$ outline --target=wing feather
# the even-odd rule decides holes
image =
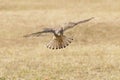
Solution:
[[[54,33],[54,30],[51,28],[44,28],[43,31],[37,32],[30,34],[24,36],[24,37],[28,37],[33,36],[38,37],[43,33]]]
[[[95,17],[91,17],[91,18],[80,21],[76,22],[70,22],[66,25],[63,27],[64,31],[68,29],[72,28],[79,24],[87,22],[93,19]]]

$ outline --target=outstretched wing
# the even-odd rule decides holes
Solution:
[[[51,28],[44,28],[43,31],[37,32],[30,34],[24,36],[24,37],[28,37],[33,36],[38,37],[43,33],[54,33],[54,30]]]
[[[70,22],[63,27],[63,29],[64,31],[68,29],[72,28],[79,24],[87,22],[93,19],[95,17],[90,18],[85,20],[84,20],[76,22]]]

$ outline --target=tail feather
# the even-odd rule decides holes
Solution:
[[[56,37],[51,40],[47,45],[47,48],[52,49],[60,49],[64,48],[69,45],[72,41],[73,39],[72,38],[68,38],[64,36],[60,36],[62,37],[57,37],[59,38]]]

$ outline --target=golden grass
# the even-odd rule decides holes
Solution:
[[[120,34],[119,36],[120,30],[120,17],[119,19],[120,14],[119,9],[120,1],[118,0],[115,1],[113,0],[59,0],[61,1],[55,0],[17,0],[0,0],[0,80],[120,80]],[[44,35],[38,38],[24,38],[23,36],[27,34],[41,30],[44,27],[54,27],[57,25],[65,23],[65,22],[82,20],[91,17],[95,17],[95,19],[87,23],[79,25],[77,27],[66,32],[66,35],[75,37],[71,45],[64,49],[58,50],[52,50],[48,49],[44,46],[52,37],[52,35]]]

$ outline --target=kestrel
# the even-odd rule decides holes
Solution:
[[[44,28],[43,31],[38,32],[26,35],[23,37],[28,37],[33,36],[38,37],[43,33],[53,33],[54,35],[52,40],[46,45],[48,47],[46,48],[53,49],[60,49],[64,48],[70,44],[73,39],[74,38],[65,37],[67,36],[63,35],[65,31],[76,26],[76,25],[87,22],[93,19],[94,17],[80,21],[76,22],[70,22],[66,24],[65,25],[60,27],[56,29],[52,28]]]

